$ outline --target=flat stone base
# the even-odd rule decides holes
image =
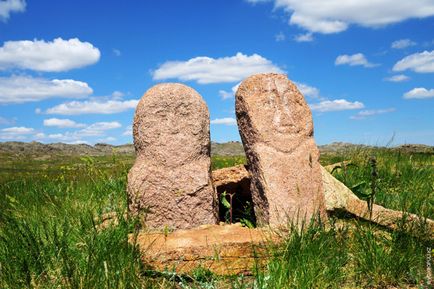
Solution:
[[[145,264],[153,269],[160,271],[166,270],[178,272],[178,274],[187,273],[191,273],[194,269],[199,267],[207,269],[214,273],[219,275],[248,274],[257,266],[262,267],[265,263],[267,256],[267,246],[270,240],[277,240],[277,237],[265,229],[251,229],[243,227],[239,224],[234,224],[230,225],[207,225],[188,230],[178,230],[169,234],[150,232],[149,233],[143,232],[138,234],[136,241],[142,255],[142,259]],[[130,242],[134,242],[134,237],[130,234]]]
[[[265,228],[249,229],[238,224],[226,225],[205,225],[189,230],[179,230],[166,234],[159,232],[143,232],[139,233],[135,242],[141,251],[143,263],[158,271],[170,270],[179,273],[190,273],[198,267],[208,269],[214,273],[220,275],[248,274],[256,267],[263,267],[266,263],[270,246],[279,242],[278,235]],[[359,218],[373,222],[395,230],[405,213],[388,209],[378,205],[373,206],[372,217],[368,212],[366,202],[359,199],[347,187],[332,176],[326,169],[322,168],[322,174],[327,211],[345,211]],[[212,172],[217,191],[222,186],[222,192],[232,188],[236,194],[235,188],[249,179],[248,171],[243,166],[233,167]],[[425,224],[429,237],[434,238],[434,220],[427,219],[411,214],[405,214],[406,218],[410,225]],[[110,224],[110,217],[104,219],[103,228]],[[130,243],[134,244],[134,236],[130,234]]]

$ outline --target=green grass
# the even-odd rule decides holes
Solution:
[[[377,167],[379,178],[377,182],[377,192],[375,196],[375,203],[382,205],[388,208],[414,213],[429,218],[434,219],[434,155],[430,154],[409,154],[386,149],[380,149],[368,150],[354,150],[345,154],[326,157],[324,163],[332,163],[336,161],[351,160],[353,165],[349,166],[345,169],[337,170],[334,176],[340,180],[350,188],[363,181],[369,183],[371,171],[368,161],[371,156],[375,156],[377,163]]]
[[[127,235],[136,232],[137,222],[131,219],[127,221],[123,218],[126,208],[126,175],[134,159],[128,156],[110,156],[90,158],[66,157],[54,157],[47,160],[38,160],[27,158],[17,159],[0,156],[7,161],[0,164],[0,288],[383,288],[388,284],[402,289],[407,285],[424,287],[426,274],[426,249],[433,244],[422,231],[415,235],[413,229],[403,225],[397,230],[392,232],[360,221],[334,217],[330,228],[317,224],[306,225],[306,230],[300,231],[291,229],[283,235],[284,243],[270,247],[270,257],[265,268],[255,268],[253,276],[219,277],[200,267],[189,276],[180,276],[171,272],[153,272],[143,266],[137,248],[128,243]],[[350,159],[355,165],[336,172],[335,176],[349,186],[371,179],[367,160],[374,153],[377,159],[379,178],[376,202],[390,208],[399,209],[433,218],[434,205],[433,200],[434,156],[427,154],[404,154],[386,150],[354,151],[342,155],[324,156],[321,161],[325,164]],[[244,163],[245,157],[217,157],[212,159],[214,169]],[[118,223],[103,230],[99,228],[101,215],[116,211]]]
[[[354,231],[354,239],[352,251],[354,256],[354,272],[357,282],[365,286],[382,285],[393,285],[398,286],[402,284],[418,284],[424,277],[424,270],[418,270],[418,268],[423,268],[426,261],[425,257],[422,253],[429,245],[428,241],[419,240],[415,237],[408,234],[406,229],[402,228],[388,234],[382,234],[370,226],[359,226]]]
[[[123,174],[116,176],[109,176],[86,163],[82,171],[76,171],[76,176],[62,174],[53,179],[49,177],[10,181],[0,186],[1,205],[0,212],[0,288],[137,288],[147,280],[141,278],[142,267],[137,250],[128,244],[127,235],[132,231],[133,223],[127,223],[122,216],[126,208],[124,192],[126,182]],[[103,230],[98,230],[98,216],[104,213],[114,211],[118,213],[119,225]],[[87,180],[80,178],[85,173]]]
[[[291,227],[290,233],[284,236],[284,240],[283,245],[276,246],[272,251],[272,257],[267,265],[266,270],[257,272],[255,281],[259,288],[338,288],[345,282],[345,273],[344,268],[349,261],[349,257],[347,245],[345,238],[347,233],[333,229],[327,230],[321,225],[310,224],[306,230],[299,231],[296,227]]]
[[[244,164],[246,164],[246,157],[244,156],[213,156],[212,159],[212,170],[220,169],[222,168],[234,166]]]

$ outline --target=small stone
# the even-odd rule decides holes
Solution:
[[[319,216],[326,219],[321,173],[319,161],[319,151],[313,139],[313,124],[311,112],[302,95],[297,88],[285,75],[271,73],[253,75],[242,82],[236,93],[236,115],[241,138],[246,152],[251,178],[251,189],[257,222],[261,225],[286,225],[290,222],[300,224],[305,221],[309,222],[311,218]]]
[[[200,95],[193,89],[185,85],[173,83],[157,84],[147,91],[141,99],[137,107],[134,118],[133,130],[134,144],[137,156],[136,161],[128,176],[128,188],[129,210],[134,215],[138,214],[144,217],[145,224],[149,228],[168,228],[172,229],[191,228],[206,224],[217,224],[217,202],[212,184],[211,175],[209,116],[208,108]]]

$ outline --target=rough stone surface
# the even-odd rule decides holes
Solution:
[[[245,165],[236,165],[238,166],[229,167],[216,170],[212,171],[212,175],[213,183],[216,188],[222,186],[228,185],[232,183],[232,184],[236,184],[245,180],[249,180],[250,182],[250,176],[247,169]]]
[[[351,161],[345,160],[347,161],[344,161],[328,165],[324,166],[324,167],[328,172],[332,173],[334,169],[341,168],[341,169],[345,169],[350,165],[352,164]]]
[[[250,229],[242,227],[238,224],[230,225],[210,225],[188,230],[179,230],[168,234],[158,233],[149,233],[143,232],[138,235],[134,241],[134,235],[130,235],[130,242],[137,244],[142,254],[142,259],[145,264],[156,270],[164,271],[165,269],[174,270],[178,273],[189,273],[199,267],[206,268],[216,274],[223,275],[229,275],[252,272],[255,264],[258,265],[265,263],[267,255],[267,245],[268,241],[278,242],[278,236],[271,232],[259,229]]]
[[[254,265],[265,266],[269,252],[269,244],[275,244],[283,239],[278,236],[285,236],[276,231],[271,231],[264,228],[249,229],[236,224],[232,225],[206,225],[188,230],[180,230],[166,233],[142,232],[137,235],[132,234],[128,237],[130,243],[138,246],[142,254],[142,259],[145,264],[156,270],[162,271],[167,269],[174,270],[178,273],[190,273],[198,267],[206,268],[219,275],[247,274],[251,272]],[[374,222],[380,225],[395,229],[403,217],[403,213],[385,208],[375,204],[373,208],[373,218],[369,219],[366,202],[359,199],[343,184],[335,178],[325,169],[321,168],[327,207],[327,211],[344,210],[360,218]],[[250,179],[250,175],[243,165],[234,167],[217,170],[212,173],[217,188],[232,185],[236,186]],[[417,225],[424,221],[430,238],[434,238],[434,221],[429,219],[423,220],[418,216],[410,214],[406,216],[410,225]]]
[[[328,168],[334,169],[334,165],[330,165],[326,167],[321,166],[321,170],[323,182],[324,193],[325,199],[325,203],[327,211],[346,210],[347,205],[349,200],[352,199],[356,200],[361,201],[354,193],[341,182],[334,177],[329,171]],[[366,202],[365,203],[365,207],[367,207]]]
[[[416,215],[386,208],[373,203],[372,214],[368,211],[366,202],[357,198],[349,198],[345,210],[346,211],[358,217],[391,229],[397,229],[403,225],[411,231],[420,232],[420,229],[424,230],[428,235],[424,236],[434,240],[434,220],[429,219]]]
[[[404,219],[412,228],[416,228],[423,226],[431,237],[434,238],[434,220],[423,218],[417,215],[403,212],[386,208],[373,203],[372,214],[369,212],[366,201],[360,199],[348,188],[342,183],[331,175],[326,169],[322,167],[322,172],[324,187],[324,191],[326,202],[327,211],[345,211],[357,217],[377,224],[392,229],[397,229]]]
[[[210,158],[209,112],[205,103],[202,98],[194,89],[181,84],[167,83],[157,85],[148,90],[141,99],[136,109],[133,127],[134,144],[137,156],[136,161],[128,176],[128,187],[129,207],[130,213],[143,215],[146,226],[150,228],[190,228],[205,224],[215,224],[217,220],[217,205],[211,179]]]
[[[221,186],[225,186],[231,184],[237,184],[247,179],[250,183],[250,175],[245,165],[238,165],[236,166],[223,168],[212,171],[212,177],[214,185],[216,189],[220,187]]]
[[[247,157],[251,176],[251,187],[256,217],[259,225],[283,225],[289,222],[301,223],[304,219],[308,221],[319,212],[322,217],[326,218],[319,157],[319,151],[313,139],[313,124],[310,110],[303,97],[294,84],[283,74],[270,74],[254,75],[243,81],[236,92],[236,111],[238,126]]]
[[[358,218],[366,220],[391,229],[396,229],[404,217],[410,227],[417,228],[423,225],[432,239],[434,237],[434,220],[423,218],[414,214],[407,214],[400,211],[392,210],[376,204],[373,205],[372,217],[370,217],[366,202],[358,198],[351,190],[328,172],[340,163],[339,163],[323,167],[321,165],[321,170],[324,192],[326,210],[330,212],[339,211],[343,211],[351,214]],[[237,166],[235,167],[220,169],[213,172],[213,178],[216,177],[215,184],[217,190],[228,185],[235,186],[239,185],[251,179],[249,173],[244,166]]]

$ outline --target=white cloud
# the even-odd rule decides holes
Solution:
[[[59,139],[64,139],[65,137],[63,134],[59,133],[55,134],[50,134],[49,133],[48,138],[52,139],[56,139],[61,140]]]
[[[376,115],[388,113],[396,111],[395,110],[395,108],[388,108],[386,109],[368,110],[364,110],[357,113],[357,114],[350,117],[351,119],[358,120],[366,119],[368,117]]]
[[[64,143],[69,144],[74,144],[72,145],[81,144],[88,144],[89,146],[89,142],[82,140],[76,140],[74,141],[68,141]]]
[[[77,128],[84,127],[87,125],[80,123],[76,123],[75,121],[68,119],[61,119],[55,118],[51,118],[49,119],[45,119],[43,122],[44,126],[54,127],[65,128]]]
[[[402,49],[407,48],[413,46],[415,46],[417,43],[409,39],[402,39],[398,40],[393,42],[392,41],[391,48],[396,49]]]
[[[335,61],[335,65],[342,65],[359,66],[363,66],[368,68],[378,66],[375,64],[370,63],[362,53],[355,53],[357,54],[350,55],[346,55],[346,54],[338,56]]]
[[[299,34],[294,37],[294,40],[297,42],[310,42],[314,40],[313,35],[312,33],[308,32],[309,33]]]
[[[114,137],[105,137],[107,138],[102,138],[97,140],[98,143],[108,143],[118,140]]]
[[[26,139],[29,135],[33,134],[36,131],[32,128],[24,127],[8,127],[10,128],[5,128],[0,130],[0,139],[5,140],[22,140]]]
[[[416,88],[415,88],[405,93],[403,96],[404,99],[422,99],[433,98],[434,96],[434,89],[428,89],[420,87]]]
[[[279,33],[275,35],[275,41],[278,42],[284,41],[286,38],[286,36],[282,33],[284,32],[279,32]]]
[[[0,116],[0,125],[14,125],[15,123],[15,119],[10,119],[3,117]]]
[[[47,136],[43,133],[36,133],[34,136],[34,138],[38,140],[45,139],[46,137]]]
[[[98,122],[91,125],[77,132],[82,136],[97,136],[102,135],[103,132],[109,130],[122,127],[122,125],[118,122],[115,121],[111,122]]]
[[[72,115],[91,114],[113,114],[123,112],[130,109],[135,109],[139,101],[133,99],[131,100],[124,100],[126,101],[116,100],[100,101],[96,100],[88,101],[75,101],[63,103],[55,106],[46,110],[46,114]]]
[[[296,25],[302,27],[311,32],[316,32],[326,34],[336,33],[344,31],[348,28],[348,24],[342,21],[336,20],[332,20],[334,21],[320,19],[313,17],[309,15],[305,15],[297,13],[293,13],[290,19],[289,23],[292,25]]]
[[[405,57],[396,63],[393,68],[393,71],[399,71],[412,70],[419,73],[430,73],[434,72],[434,50],[430,51],[426,51],[419,53],[415,53]]]
[[[26,7],[26,4],[25,0],[7,0],[5,1],[0,1],[0,21],[6,22],[10,17],[11,12],[24,12]]]
[[[223,90],[219,90],[219,94],[223,100],[229,99],[234,97],[236,92],[237,91],[239,86],[241,83],[241,82],[232,87],[230,92]]]
[[[385,78],[384,80],[392,82],[402,82],[407,81],[411,78],[403,74],[398,74],[400,75],[396,75],[389,77]]]
[[[321,98],[320,96],[320,92],[318,88],[302,83],[298,82],[294,82],[299,90],[303,95],[303,96],[312,98],[317,99]]]
[[[106,131],[122,127],[120,123],[116,121],[111,122],[99,122],[92,124],[88,126],[83,129],[77,131],[53,134],[49,134],[46,138],[53,140],[60,141],[68,143],[73,143],[82,142],[89,143],[83,140],[84,138],[91,137],[104,137],[109,138],[105,135]]]
[[[121,51],[118,49],[114,49],[116,48],[112,49],[112,51],[114,55],[119,57],[120,55],[121,57]]]
[[[98,137],[99,141],[110,142],[116,140],[113,136],[107,135],[107,132],[111,130],[121,128],[122,126],[119,122],[115,121],[107,122],[97,122],[90,125],[75,124],[74,126],[62,125],[70,123],[64,120],[51,121],[51,124],[60,124],[57,126],[62,128],[71,127],[82,127],[84,128],[74,131],[69,131],[61,133],[56,133],[47,135],[42,132],[39,132],[32,128],[24,127],[11,127],[0,130],[0,139],[5,140],[30,140],[35,139],[39,140],[58,141],[68,143],[89,143],[89,139]]]
[[[352,102],[348,101],[344,99],[338,99],[336,100],[326,100],[319,102],[321,103],[310,104],[311,110],[314,111],[325,112],[338,111],[347,110],[360,109],[364,108],[364,104],[358,101]]]
[[[0,131],[0,140],[11,141],[19,141],[26,140],[27,138],[27,136],[23,135],[10,134],[6,133],[1,133]]]
[[[405,0],[355,0],[347,1],[325,0],[273,0],[276,8],[284,9],[290,15],[289,24],[298,26],[308,31],[325,34],[341,32],[345,30],[352,24],[368,27],[379,27],[413,18],[424,18],[434,15],[434,2],[431,0],[415,0],[411,1]],[[262,1],[249,0],[248,2],[257,3]]]
[[[0,49],[0,70],[10,69],[11,68],[28,69],[37,71],[52,72],[59,72],[82,67],[96,63],[100,57],[100,50],[88,42],[82,42],[76,38],[65,40],[61,38],[57,38],[50,42],[42,40],[37,40],[7,41]]]
[[[122,135],[127,136],[132,136],[133,132],[132,130],[132,126],[128,126],[122,134]]]
[[[230,125],[235,125],[237,124],[236,119],[228,117],[226,118],[219,118],[212,120],[211,119],[211,124],[215,124]]]
[[[63,79],[61,80],[57,79],[49,80],[41,78],[35,78],[28,76],[12,76],[10,77],[0,77],[0,103],[19,103],[39,101],[45,99],[58,97],[61,98],[78,98],[85,97],[92,94],[93,90],[84,82],[68,79]]]
[[[11,128],[7,128],[0,130],[3,132],[15,134],[27,134],[35,132],[33,128],[21,127],[9,127]]]
[[[220,96],[223,100],[229,99],[234,97],[234,92],[232,91],[219,90],[219,92],[218,92]]]
[[[113,98],[111,99],[118,100],[122,99],[125,95],[123,92],[119,91],[114,91],[111,96]]]
[[[186,61],[169,61],[164,63],[157,69],[153,73],[153,80],[177,79],[184,81],[195,81],[201,84],[229,82],[235,82],[240,81],[244,78],[253,74],[269,72],[276,72],[281,73],[283,71],[269,60],[257,54],[250,56],[238,53],[234,56],[218,58],[202,57],[196,57]]]

